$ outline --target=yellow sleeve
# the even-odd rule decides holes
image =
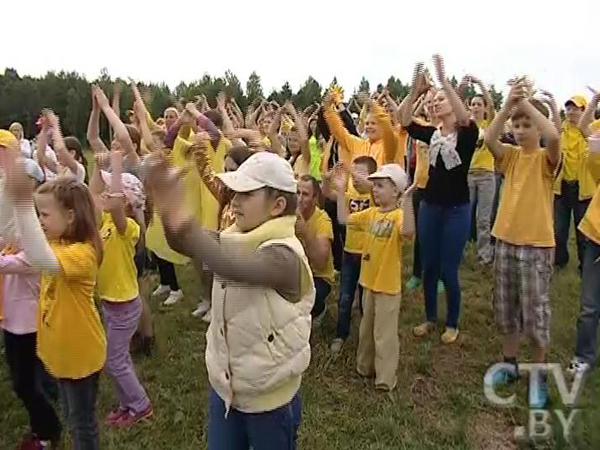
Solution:
[[[364,144],[364,140],[350,134],[344,126],[342,121],[337,112],[332,109],[324,111],[324,116],[331,133],[343,148],[350,152],[350,160],[354,159],[354,155],[362,150]]]
[[[593,133],[600,131],[600,119],[598,119],[590,124],[590,128]]]
[[[317,224],[316,235],[319,236],[326,237],[333,242],[333,231],[332,224],[331,220],[327,214],[327,213],[323,212]]]
[[[511,145],[507,144],[503,144],[505,150],[503,155],[499,158],[495,158],[496,170],[499,172],[504,174],[508,168],[510,163],[515,156],[517,152],[517,148]]]
[[[157,130],[161,128],[154,122],[149,112],[147,110],[146,115],[146,121],[151,132]]]
[[[372,108],[372,112],[381,130],[384,147],[384,153],[385,157],[384,164],[396,163],[396,155],[398,151],[398,141],[390,117],[378,103],[374,102]]]
[[[95,251],[92,245],[88,243],[75,243],[70,245],[58,244],[52,245],[52,248],[61,268],[61,272],[66,278],[75,279],[86,279],[94,277],[97,270],[97,261]]]
[[[135,247],[140,237],[140,226],[135,220],[131,218],[127,218],[126,224],[126,228],[125,233],[121,236],[124,240],[132,242]]]
[[[600,184],[600,153],[588,153],[587,163],[589,172],[594,180],[596,184]]]
[[[369,224],[371,219],[373,208],[369,208],[363,211],[349,214],[347,221],[346,227],[352,229],[356,231],[365,231]]]

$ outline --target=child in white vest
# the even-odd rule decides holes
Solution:
[[[287,161],[269,152],[260,152],[247,159],[236,171],[217,175],[235,193],[232,202],[236,223],[216,236],[202,229],[182,204],[178,175],[168,168],[166,160],[156,156],[150,159],[148,169],[152,174],[155,204],[159,210],[169,244],[173,249],[190,257],[199,269],[204,264],[214,273],[212,318],[207,333],[206,363],[211,386],[208,435],[208,449],[213,450],[248,450],[279,450],[294,449],[301,413],[299,394],[302,373],[307,369],[310,359],[311,310],[316,296],[311,270],[302,246],[295,235],[296,207],[296,181],[291,167]]]

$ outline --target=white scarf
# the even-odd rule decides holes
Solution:
[[[462,164],[460,156],[456,150],[457,138],[456,130],[447,136],[442,136],[440,129],[437,129],[433,134],[430,141],[429,152],[429,159],[430,165],[435,167],[437,161],[438,155],[441,155],[444,165],[447,170],[450,170]]]

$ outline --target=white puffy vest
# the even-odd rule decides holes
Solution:
[[[210,384],[224,401],[228,412],[231,407],[244,412],[261,412],[273,410],[289,402],[299,389],[302,374],[308,367],[310,359],[311,310],[314,304],[315,290],[307,257],[299,240],[295,236],[281,239],[271,239],[259,244],[258,249],[276,244],[288,246],[300,257],[305,273],[301,278],[304,285],[299,302],[291,303],[273,289],[228,281],[215,275],[212,294],[212,318],[207,334],[206,362]]]

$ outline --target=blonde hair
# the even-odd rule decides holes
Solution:
[[[24,130],[22,125],[18,122],[14,122],[10,125],[9,130],[10,132],[14,134],[13,129],[17,129],[19,130],[21,134],[21,138],[25,137],[24,136]]]
[[[166,108],[163,114],[164,117],[168,112],[174,112],[178,119],[179,117],[179,111],[174,107],[170,107]]]

